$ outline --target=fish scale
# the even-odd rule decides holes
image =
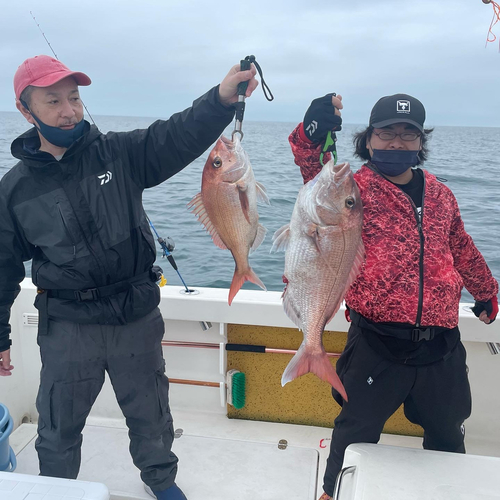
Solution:
[[[222,136],[217,142],[208,158],[203,171],[201,192],[196,195],[188,205],[212,237],[215,244],[222,249],[229,249],[235,261],[235,270],[228,298],[229,306],[245,281],[251,281],[265,290],[265,286],[251,268],[247,256],[261,244],[265,236],[266,230],[259,222],[257,207],[257,201],[269,203],[265,188],[255,180],[248,156],[241,146],[240,140],[237,136],[231,141]]]
[[[304,374],[310,372],[327,381],[347,400],[345,390],[327,356],[322,343],[322,335],[325,327],[339,309],[347,288],[354,280],[364,260],[364,250],[361,237],[362,225],[362,206],[359,192],[348,163],[336,165],[331,159],[316,177],[300,189],[290,223],[277,231],[273,238],[273,250],[286,250],[284,275],[287,283],[283,296],[284,311],[304,334],[303,343],[285,370],[282,379],[283,385]]]

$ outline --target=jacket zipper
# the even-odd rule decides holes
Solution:
[[[422,227],[422,223],[424,212],[424,206],[426,182],[425,174],[422,171],[423,179],[423,186],[421,208],[421,212],[419,216],[417,207],[409,195],[402,190],[403,193],[409,200],[413,209],[417,224],[417,228],[419,235],[420,244],[419,259],[419,292],[417,314],[415,326],[419,329],[421,320],[423,305],[424,268],[424,237]],[[366,164],[369,169],[377,175],[384,178],[379,172],[370,165]]]
[[[406,197],[410,200],[416,220],[420,243],[419,260],[419,289],[417,313],[415,325],[418,329],[420,327],[423,305],[424,270],[424,238],[422,226],[424,211],[425,190],[426,184],[425,173],[423,176],[423,187],[421,207],[421,211],[419,216],[417,207],[409,195],[403,191]]]
[[[62,210],[60,206],[60,202],[56,202],[57,207],[65,230],[70,238],[71,242],[73,246],[73,259],[77,258],[76,257],[76,248],[74,240],[67,224],[64,217]]]

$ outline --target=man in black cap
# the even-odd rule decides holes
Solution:
[[[346,318],[351,322],[346,347],[335,368],[350,398],[345,402],[334,389],[333,396],[343,408],[336,419],[324,480],[322,500],[332,498],[336,477],[341,469],[345,450],[349,444],[360,442],[376,443],[388,418],[403,404],[406,418],[424,428],[424,449],[465,453],[463,422],[471,413],[471,394],[468,380],[465,351],[457,325],[461,290],[464,285],[475,299],[474,313],[486,324],[493,322],[498,312],[498,285],[482,256],[465,230],[455,197],[434,175],[417,167],[427,158],[427,139],[432,130],[424,128],[425,110],[420,100],[405,94],[382,97],[372,109],[368,128],[354,136],[355,154],[367,162],[353,175],[359,188],[364,211],[363,232],[365,262],[356,280],[346,292]],[[305,182],[309,181],[321,170],[320,157],[328,132],[341,129],[342,97],[329,94],[312,102],[301,124],[290,135],[289,141]]]

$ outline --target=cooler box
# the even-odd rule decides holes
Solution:
[[[423,499],[434,500],[500,500],[499,478],[500,474],[500,458],[459,454],[371,444],[354,444],[347,448],[341,472],[338,477],[333,500],[419,500]]]
[[[109,500],[109,493],[108,489],[104,484],[74,480],[21,474],[5,472],[0,472],[0,500]]]

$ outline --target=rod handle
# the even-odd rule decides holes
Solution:
[[[254,345],[240,344],[226,344],[226,347],[225,345],[227,351],[252,352],[264,353],[267,351],[266,350],[265,346]]]
[[[246,82],[240,82],[238,85],[237,94],[240,95],[244,96],[246,92],[248,85],[248,81],[244,81]],[[245,59],[240,61],[240,70],[242,71],[249,70],[251,66],[251,64],[250,60]]]

